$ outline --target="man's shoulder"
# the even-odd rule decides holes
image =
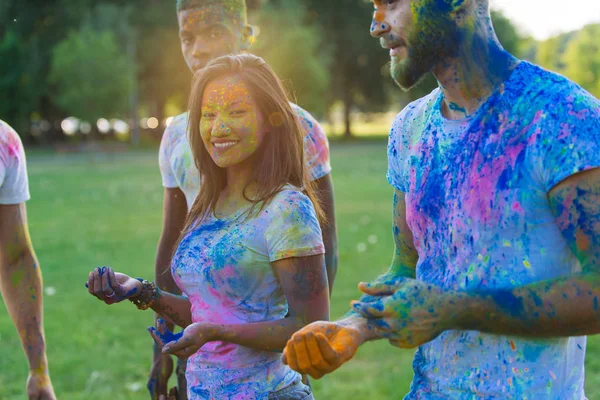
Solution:
[[[424,119],[433,109],[440,93],[440,88],[436,88],[427,95],[411,102],[406,106],[397,114],[392,123],[391,134],[403,128],[406,128]]]
[[[298,105],[294,103],[290,102],[290,106],[300,122],[305,125],[305,128],[309,129],[313,129],[317,128],[320,129],[320,126],[316,118],[307,111]]]
[[[20,137],[14,129],[4,121],[0,120],[0,150],[7,151],[12,154],[16,154],[20,151],[22,147],[22,143]]]
[[[519,90],[523,96],[522,99],[532,108],[542,109],[546,108],[550,111],[559,113],[561,109],[572,114],[573,108],[596,108],[600,107],[600,101],[579,85],[568,78],[556,72],[547,70],[540,66],[524,61],[522,61],[523,66],[520,79],[524,88]]]
[[[189,112],[185,112],[174,117],[165,130],[164,135],[173,136],[180,136],[186,133],[189,115]]]
[[[166,127],[161,140],[160,149],[160,153],[164,155],[172,152],[179,142],[180,143],[186,136],[187,132],[188,118],[189,114],[190,113],[186,112],[181,114],[174,117],[173,118],[167,127]]]

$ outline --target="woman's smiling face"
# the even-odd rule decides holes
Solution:
[[[217,166],[224,168],[235,166],[249,159],[258,149],[265,137],[264,125],[262,116],[246,85],[240,77],[235,75],[229,75],[214,80],[207,84],[203,94],[200,124],[199,128],[205,148]]]

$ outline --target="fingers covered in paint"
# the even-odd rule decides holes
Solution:
[[[124,274],[116,273],[110,267],[98,267],[89,273],[88,280],[85,285],[89,293],[108,304],[112,304],[120,302],[128,298],[134,297],[140,293],[142,285],[137,279],[133,279]]]
[[[195,323],[190,325],[182,332],[178,334],[173,334],[168,328],[164,320],[158,319],[155,327],[149,327],[148,329],[155,342],[161,347],[164,354],[172,354],[184,360],[196,352],[206,343],[216,339],[216,329],[212,324],[202,323]]]
[[[364,318],[369,319],[376,318],[380,318],[385,316],[385,311],[384,304],[380,301],[372,303],[365,303],[358,301],[352,301],[351,305],[354,311],[356,312]]]
[[[350,325],[346,325],[336,322],[326,322],[320,321],[309,325],[294,334],[287,344],[281,361],[287,364],[293,369],[303,374],[307,374],[316,379],[334,371],[353,356],[364,339],[359,329]]]
[[[358,286],[360,291],[368,295],[377,296],[388,296],[392,295],[405,283],[405,279],[397,279],[392,282],[360,282]]]

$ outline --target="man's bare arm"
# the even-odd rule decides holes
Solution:
[[[329,293],[331,297],[332,290],[337,272],[338,259],[337,234],[334,203],[334,196],[332,179],[330,173],[315,181],[315,184],[320,203],[326,217],[326,223],[321,224],[322,231],[325,250],[325,261],[329,287]]]
[[[157,250],[155,265],[155,277],[156,283],[161,289],[170,293],[177,294],[181,293],[174,281],[170,272],[170,267],[172,255],[175,249],[176,242],[179,237],[184,225],[187,214],[187,203],[183,192],[178,188],[164,188],[163,216],[163,227]]]
[[[28,230],[25,203],[13,205],[0,205],[0,288],[5,304],[18,332],[29,364],[30,379],[38,379],[38,387],[46,386],[49,394],[52,390],[48,374],[48,366],[43,325],[43,296],[41,271],[33,249]]]

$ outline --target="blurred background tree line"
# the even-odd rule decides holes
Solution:
[[[144,137],[158,139],[170,117],[185,110],[191,77],[181,55],[174,1],[156,0],[3,0],[0,5],[0,118],[12,125],[28,143],[80,142],[92,138],[120,138],[138,143],[140,129]],[[350,136],[360,120],[369,121],[369,116],[398,111],[408,102],[424,95],[433,89],[436,81],[430,76],[410,92],[404,93],[394,87],[388,72],[389,54],[368,35],[372,5],[367,0],[247,0],[250,23],[257,27],[258,36],[252,52],[265,58],[285,81],[294,94],[297,102],[326,123],[328,131]],[[539,42],[525,36],[501,13],[493,12],[493,20],[500,40],[506,49],[517,56],[561,73],[574,80],[596,96],[600,97],[600,24],[595,24]]]

